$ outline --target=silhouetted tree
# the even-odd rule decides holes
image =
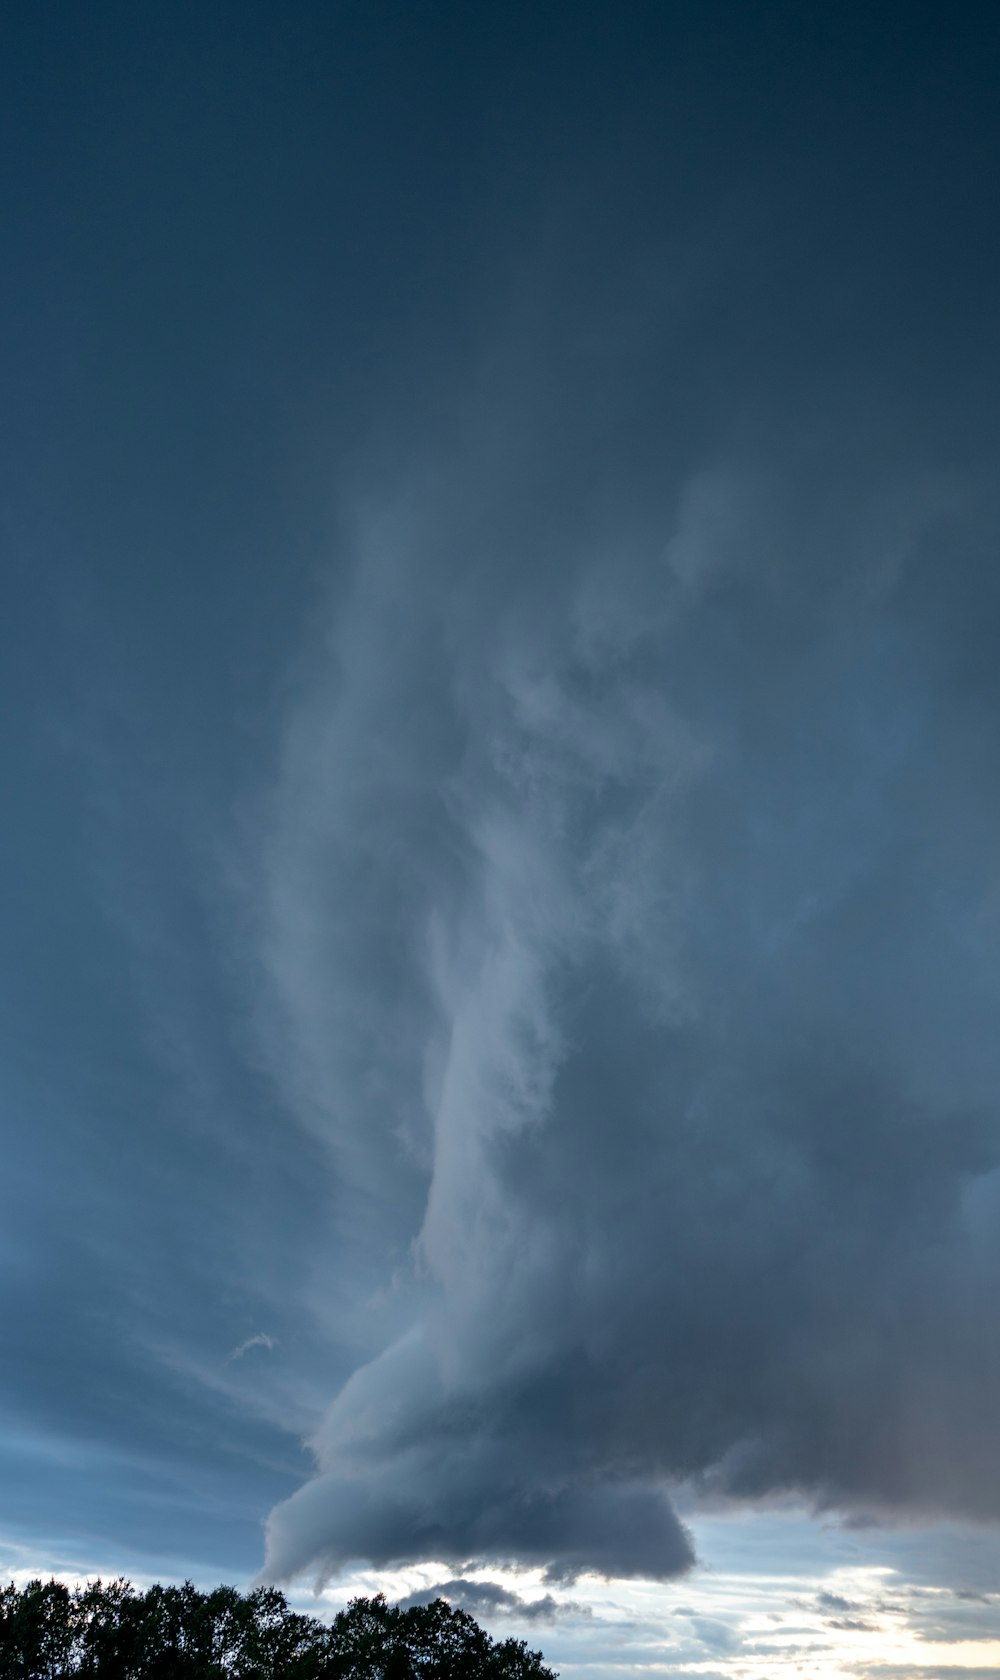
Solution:
[[[539,1654],[517,1639],[495,1641],[466,1613],[441,1600],[403,1610],[380,1596],[356,1599],[328,1625],[289,1610],[281,1591],[263,1587],[245,1595],[226,1585],[204,1594],[193,1586],[154,1586],[141,1593],[121,1579],[106,1583],[98,1580],[72,1592],[62,1583],[36,1581],[0,1589],[0,1680],[69,1680],[80,1675],[105,1680],[555,1680]]]
[[[53,1580],[47,1583],[34,1579],[19,1592],[12,1584],[0,1593],[0,1674],[3,1680],[58,1680],[74,1671],[72,1667],[74,1640],[74,1600],[66,1586]]]

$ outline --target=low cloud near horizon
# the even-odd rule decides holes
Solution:
[[[499,1583],[458,1577],[440,1582],[399,1599],[399,1607],[405,1609],[434,1602],[437,1598],[443,1598],[454,1608],[462,1610],[476,1618],[515,1617],[521,1623],[553,1622],[563,1615],[571,1614],[579,1617],[582,1613],[578,1607],[562,1605],[550,1592],[535,1598],[527,1598],[514,1590]]]

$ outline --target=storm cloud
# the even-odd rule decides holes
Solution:
[[[392,1233],[398,1334],[344,1385],[312,1440],[318,1477],[271,1515],[267,1569],[277,1575],[414,1559],[542,1563],[553,1580],[583,1570],[668,1577],[692,1558],[666,1497],[678,1483],[705,1499],[757,1499],[788,1492],[842,1510],[1000,1515],[994,1434],[1000,1365],[993,1310],[1000,1224],[996,924],[998,509],[985,473],[936,461],[944,442],[928,422],[924,465],[897,456],[902,414],[837,393],[804,433],[796,408],[748,438],[732,413],[700,466],[670,448],[637,472],[621,393],[635,383],[617,366],[618,414],[598,438],[566,408],[545,414],[551,352],[542,326],[496,359],[532,372],[465,417],[465,443],[354,513],[351,585],[331,611],[329,640],[290,713],[263,862],[262,973],[278,1084],[312,1135],[326,1138],[349,1222],[363,1204],[367,1265],[373,1232]],[[668,376],[671,334],[662,326],[641,344]],[[591,416],[609,375],[587,367]],[[703,409],[722,398],[691,374]],[[549,482],[552,450],[567,471]]]
[[[635,2],[610,9],[406,7],[223,8],[217,30],[100,10],[25,35],[3,59],[5,155],[25,161],[11,238],[13,444],[1,467],[13,610],[0,621],[5,714],[20,720],[5,760],[3,1103],[15,1120],[0,1195],[11,1264],[0,1453],[16,1532],[165,1554],[170,1571],[253,1569],[280,1580],[421,1562],[452,1585],[491,1565],[523,1565],[547,1586],[583,1575],[668,1579],[691,1568],[699,1519],[779,1502],[862,1523],[1000,1518],[1000,1107],[1000,572],[996,40],[971,6],[947,28],[907,8],[666,7]]]

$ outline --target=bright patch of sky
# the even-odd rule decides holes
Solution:
[[[694,1528],[702,1565],[672,1584],[587,1578],[554,1587],[537,1571],[474,1568],[457,1581],[444,1564],[429,1563],[388,1572],[353,1567],[336,1583],[317,1590],[290,1589],[286,1595],[295,1609],[326,1620],[353,1597],[381,1592],[394,1601],[432,1595],[443,1587],[449,1601],[469,1609],[499,1638],[513,1633],[539,1648],[562,1676],[596,1680],[644,1672],[751,1680],[802,1674],[820,1680],[936,1680],[952,1672],[969,1680],[992,1674],[1000,1663],[1000,1543],[995,1534],[954,1525],[918,1530],[850,1529],[787,1510],[748,1517],[700,1517]],[[109,1553],[100,1568],[84,1568],[57,1549],[31,1549],[0,1545],[0,1569],[20,1584],[40,1573],[76,1584],[98,1573],[113,1577],[127,1562]],[[129,1575],[139,1585],[185,1578],[175,1559],[161,1559]],[[217,1578],[205,1574],[196,1584],[210,1587]]]

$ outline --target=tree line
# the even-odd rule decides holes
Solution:
[[[468,1614],[442,1600],[401,1610],[381,1596],[356,1599],[329,1624],[290,1610],[281,1591],[266,1586],[245,1594],[228,1585],[203,1593],[191,1583],[138,1590],[125,1579],[70,1588],[54,1579],[0,1588],[0,1680],[65,1680],[78,1676],[98,1676],[102,1680],[557,1680],[538,1652],[513,1637],[495,1642]]]

